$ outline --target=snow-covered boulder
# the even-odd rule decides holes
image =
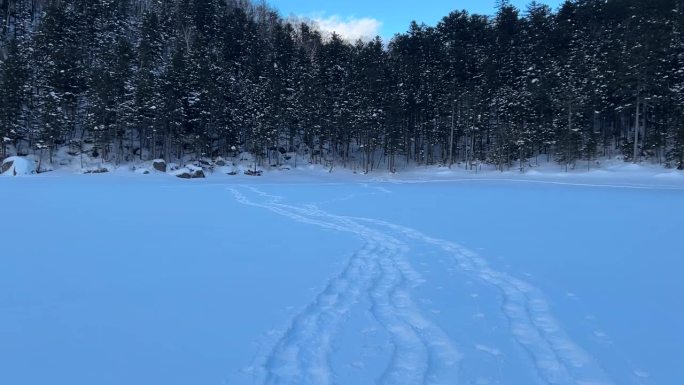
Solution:
[[[0,168],[2,175],[9,175],[13,176],[22,175],[28,175],[35,174],[36,172],[35,162],[31,159],[24,157],[15,156],[4,159]]]
[[[250,176],[261,176],[263,172],[262,170],[257,170],[249,169],[245,171],[244,170],[244,174]]]
[[[161,172],[166,172],[167,170],[167,165],[164,159],[156,159],[152,161],[152,165],[155,170]]]
[[[202,168],[193,165],[189,165],[173,172],[171,174],[179,178],[185,179],[189,179],[206,178]]]
[[[110,172],[109,168],[105,167],[90,167],[92,168],[88,168],[83,171],[83,174],[99,174],[108,173]]]

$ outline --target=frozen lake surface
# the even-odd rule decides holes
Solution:
[[[604,180],[598,176],[583,179],[477,178],[352,179],[325,183],[306,178],[293,183],[277,178],[211,178],[201,181],[182,181],[172,177],[104,175],[18,178],[0,178],[0,383],[16,385],[59,384],[79,385],[206,384],[641,384],[676,385],[682,383],[684,348],[684,243],[684,185],[680,179]]]

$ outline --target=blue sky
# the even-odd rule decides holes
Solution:
[[[411,20],[433,25],[450,12],[457,9],[466,9],[471,13],[494,14],[495,0],[362,0],[267,0],[267,3],[278,9],[283,16],[295,15],[308,17],[319,21],[323,29],[335,29],[343,35],[354,38],[358,35],[378,34],[386,39],[396,33],[406,31]],[[511,0],[512,4],[523,10],[531,0]],[[555,8],[563,1],[559,0],[537,0]]]

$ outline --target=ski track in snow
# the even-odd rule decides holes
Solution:
[[[330,366],[331,345],[337,328],[357,302],[365,295],[371,302],[371,312],[380,325],[387,331],[394,349],[389,365],[379,378],[379,384],[453,384],[458,378],[459,363],[462,356],[446,333],[424,316],[411,298],[410,289],[422,284],[422,278],[411,266],[406,256],[410,246],[399,239],[422,242],[447,252],[451,257],[456,267],[498,290],[503,298],[502,311],[507,319],[511,334],[532,360],[537,373],[542,382],[551,385],[608,385],[613,383],[600,365],[570,338],[550,312],[549,306],[541,292],[527,282],[490,267],[486,260],[456,243],[431,237],[414,229],[375,219],[332,215],[313,205],[296,206],[282,203],[283,199],[249,187],[251,192],[265,200],[261,202],[251,201],[237,189],[231,188],[232,193],[240,203],[269,210],[299,222],[358,235],[364,242],[364,246],[353,254],[342,273],[329,281],[321,294],[297,316],[265,360],[265,384],[334,384],[335,379]]]
[[[364,294],[370,301],[372,315],[390,336],[393,352],[389,364],[378,380],[379,384],[438,384],[453,383],[453,379],[458,378],[458,366],[461,356],[448,335],[423,315],[410,296],[409,288],[422,284],[421,276],[412,268],[405,255],[408,251],[408,246],[397,239],[347,218],[331,215],[312,206],[300,207],[280,203],[281,198],[269,195],[255,189],[250,190],[268,201],[264,203],[252,202],[236,189],[231,189],[234,196],[241,203],[266,209],[297,221],[339,231],[352,233],[364,240],[364,246],[353,255],[342,273],[329,281],[321,294],[296,317],[265,360],[265,384],[334,384],[334,376],[329,363],[332,338],[340,323]]]

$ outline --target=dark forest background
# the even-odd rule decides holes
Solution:
[[[570,168],[590,166],[597,159],[621,156],[627,161],[651,161],[684,170],[684,0],[567,0],[557,11],[534,1],[523,11],[499,0],[497,14],[488,17],[455,10],[434,27],[411,23],[406,32],[384,42],[379,38],[349,43],[336,35],[324,35],[307,21],[285,19],[267,5],[235,0],[0,0],[0,157],[16,154],[34,154],[51,163],[58,149],[116,163],[163,158],[168,160],[236,155],[242,151],[252,153],[260,164],[272,165],[295,153],[314,163],[395,170],[400,164],[460,164],[467,168],[483,162],[503,169],[528,166],[541,159],[555,161]]]

